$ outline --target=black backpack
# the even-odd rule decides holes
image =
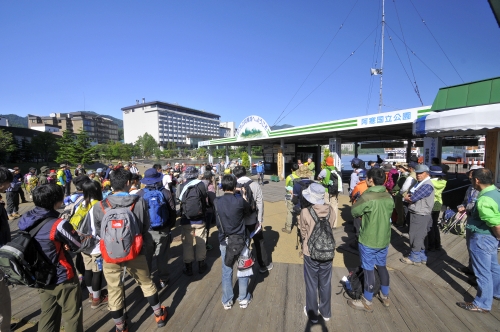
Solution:
[[[182,197],[181,202],[181,209],[182,213],[187,219],[192,220],[198,220],[202,218],[205,212],[206,206],[206,199],[197,184],[187,188]]]
[[[345,282],[343,286],[345,291],[351,298],[356,300],[361,298],[364,291],[364,271],[360,266],[355,270],[350,272],[347,278],[350,284],[351,290],[348,289],[345,284]],[[375,282],[373,290],[373,295],[377,294],[380,290],[381,286],[380,277],[377,269],[374,269],[375,278]]]
[[[308,210],[315,222],[314,227],[308,240],[308,246],[310,258],[317,261],[330,261],[334,259],[335,253],[335,240],[333,234],[332,228],[329,222],[330,209],[326,217],[319,218],[314,210],[312,206],[307,209]]]
[[[242,184],[238,184],[238,187],[244,187],[245,189],[247,201],[250,206],[250,209],[251,213],[257,211],[257,205],[253,195],[253,193],[250,187],[250,184],[254,181],[250,180],[249,181],[241,185]]]
[[[299,213],[300,213],[302,208],[307,208],[312,205],[311,203],[304,198],[302,194],[303,190],[307,189],[313,181],[309,179],[307,179],[297,178],[293,180],[294,187],[296,183],[300,185],[300,191],[298,196],[293,195],[292,200],[293,205],[294,203],[294,212]]]
[[[57,273],[56,266],[43,255],[39,251],[35,246],[35,242],[34,238],[37,233],[46,223],[55,218],[46,218],[36,227],[29,232],[19,231],[19,235],[13,240],[0,248],[0,269],[4,273],[4,277],[8,284],[23,285],[34,288],[42,288],[50,283]]]

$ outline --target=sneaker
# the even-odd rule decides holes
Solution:
[[[18,218],[22,216],[16,212],[11,215],[16,218]]]
[[[265,267],[261,267],[259,270],[260,273],[266,273],[268,271],[272,270],[274,266],[273,267],[273,263],[270,263],[269,265]]]
[[[225,310],[229,310],[231,309],[233,305],[233,301],[229,301],[228,303],[224,304],[223,305],[223,306]]]
[[[390,300],[388,296],[384,296],[380,291],[379,294],[377,296],[378,299],[382,302],[383,306],[388,307],[390,306]]]
[[[166,308],[167,307],[161,306],[161,313],[158,317],[156,314],[154,314],[156,322],[158,327],[162,327],[166,325],[167,318],[168,314]]]
[[[321,315],[322,316],[324,321],[329,321],[330,319],[330,317],[324,317],[318,309],[318,316]]]
[[[125,321],[123,324],[117,325],[116,326],[116,332],[128,332],[128,326]]]
[[[355,309],[358,310],[362,310],[368,312],[373,312],[372,302],[365,299],[363,295],[361,298],[362,299],[354,300],[348,300],[347,302],[350,307]]]
[[[108,296],[104,294],[100,294],[102,295],[98,298],[93,298],[92,300],[91,309],[96,309],[101,305],[108,302]]]
[[[239,304],[240,308],[244,308],[243,309],[247,308],[250,303],[251,303],[252,299],[252,296],[251,293],[249,299],[245,300],[239,301]]]
[[[13,220],[17,218],[12,215],[8,215],[8,219],[11,220]]]
[[[319,321],[316,319],[308,319],[312,322],[311,323],[315,324]],[[304,306],[304,314],[307,315],[305,316],[309,318],[307,311],[306,306]]]
[[[289,234],[291,234],[292,231],[285,228],[282,228],[282,232]]]
[[[400,259],[401,262],[406,264],[419,266],[422,263],[420,262],[415,262],[410,259],[408,258],[410,257],[404,257]]]
[[[89,299],[88,302],[91,303],[92,303],[93,299],[93,295],[90,291],[89,295]]]

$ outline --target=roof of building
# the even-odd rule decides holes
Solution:
[[[213,116],[220,117],[220,115],[213,113],[208,112],[194,109],[187,107],[175,104],[159,101],[154,101],[150,102],[137,104],[131,106],[127,106],[120,109],[123,111],[140,107],[149,106],[157,104],[160,106],[162,105],[168,107],[173,108],[177,108],[188,111],[196,113],[199,113],[199,115],[206,116]]]

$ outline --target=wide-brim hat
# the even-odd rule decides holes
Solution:
[[[382,167],[385,173],[386,172],[390,172],[392,169],[392,165],[388,163],[384,163],[382,166]]]
[[[311,169],[310,171],[308,167],[309,166],[301,165],[298,170],[295,171],[295,174],[301,178],[310,178],[312,175]]]
[[[163,174],[158,172],[155,168],[151,168],[145,171],[143,179],[140,182],[146,185],[152,185],[156,183],[161,182],[163,177]]]
[[[193,166],[188,166],[183,174],[183,177],[186,179],[190,179],[197,178],[199,174],[198,170]]]
[[[325,188],[320,184],[316,183],[312,183],[307,189],[303,190],[302,194],[305,199],[309,202],[313,204],[317,204],[322,205],[324,204],[324,200]]]
[[[95,174],[96,172],[93,170],[88,170],[87,173],[87,175]]]
[[[66,167],[68,165],[64,164],[60,164],[60,168]]]
[[[430,175],[433,176],[445,176],[445,175],[441,167],[439,166],[431,166],[430,169]]]
[[[96,171],[96,173],[100,173],[104,171],[103,170],[102,168],[98,168]]]
[[[481,169],[485,167],[478,165],[474,165],[469,169],[468,173],[477,169]]]
[[[45,172],[50,170],[51,169],[47,166],[43,166],[40,168],[40,172],[42,173],[46,173]]]

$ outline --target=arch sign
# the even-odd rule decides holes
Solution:
[[[261,138],[268,138],[269,136],[270,128],[266,121],[262,117],[252,115],[245,118],[240,124],[237,130],[237,141]]]

